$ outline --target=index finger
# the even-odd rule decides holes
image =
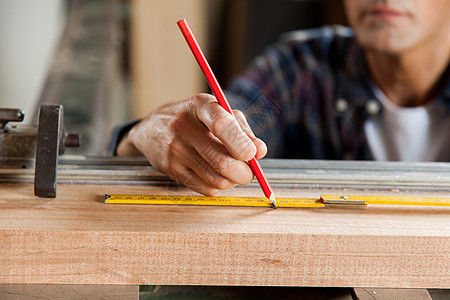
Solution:
[[[253,158],[256,154],[256,147],[253,142],[249,137],[242,129],[235,117],[220,106],[213,96],[204,94],[197,99],[196,114],[198,118],[209,130],[212,134],[220,140],[227,149],[231,155],[237,159],[247,161]]]

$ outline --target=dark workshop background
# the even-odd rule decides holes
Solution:
[[[159,1],[137,0],[48,0],[37,6],[34,0],[20,0],[14,1],[0,0],[0,45],[3,50],[0,54],[0,100],[3,107],[26,108],[26,123],[36,123],[40,103],[58,103],[64,106],[64,124],[67,131],[81,133],[81,147],[68,153],[96,155],[102,153],[107,143],[111,129],[116,125],[146,115],[156,107],[168,102],[185,99],[199,92],[208,92],[208,86],[178,29],[175,22],[182,18],[187,19],[222,86],[226,87],[232,77],[242,70],[254,56],[262,52],[267,45],[275,42],[281,33],[292,30],[322,26],[328,24],[346,24],[341,1],[331,0],[171,0]],[[27,79],[25,75],[34,73],[34,62],[39,63],[40,75]],[[30,90],[26,96],[15,94],[15,90]],[[11,70],[17,73],[16,85],[10,85],[13,75]],[[30,43],[20,46],[16,41],[28,39]],[[40,26],[47,30],[45,34],[36,30]],[[47,46],[43,51],[37,52],[39,46]],[[18,26],[21,18],[25,26]],[[20,65],[20,61],[31,62]]]

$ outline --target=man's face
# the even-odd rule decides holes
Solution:
[[[347,16],[351,26],[352,26],[359,41],[366,49],[389,54],[401,54],[419,45],[429,43],[432,45],[437,42],[442,42],[443,46],[448,47],[450,38],[450,0],[344,0]]]

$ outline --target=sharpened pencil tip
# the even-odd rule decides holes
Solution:
[[[277,209],[276,200],[274,194],[272,193],[269,199],[272,203],[274,208]]]

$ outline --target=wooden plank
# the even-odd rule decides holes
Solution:
[[[0,299],[4,300],[47,299],[81,299],[100,300],[104,299],[113,300],[135,300],[139,299],[139,286],[135,285],[77,285],[73,284],[67,285],[43,284],[0,284]]]
[[[59,184],[57,199],[41,199],[33,197],[33,186],[29,184],[1,184],[0,192],[0,283],[116,284],[206,285],[299,286],[419,288],[450,288],[450,209],[445,207],[370,207],[364,210],[326,209],[281,209],[230,207],[204,207],[104,205],[103,198],[106,193],[163,194],[194,194],[186,189],[169,186],[124,186]],[[280,197],[294,196],[311,197],[319,195],[323,191],[311,189],[276,189],[275,193]],[[237,188],[220,195],[262,195],[259,188]],[[379,191],[384,194],[418,195],[412,192]],[[449,193],[421,193],[425,196],[449,196]],[[330,193],[338,193],[343,191],[326,190]]]

